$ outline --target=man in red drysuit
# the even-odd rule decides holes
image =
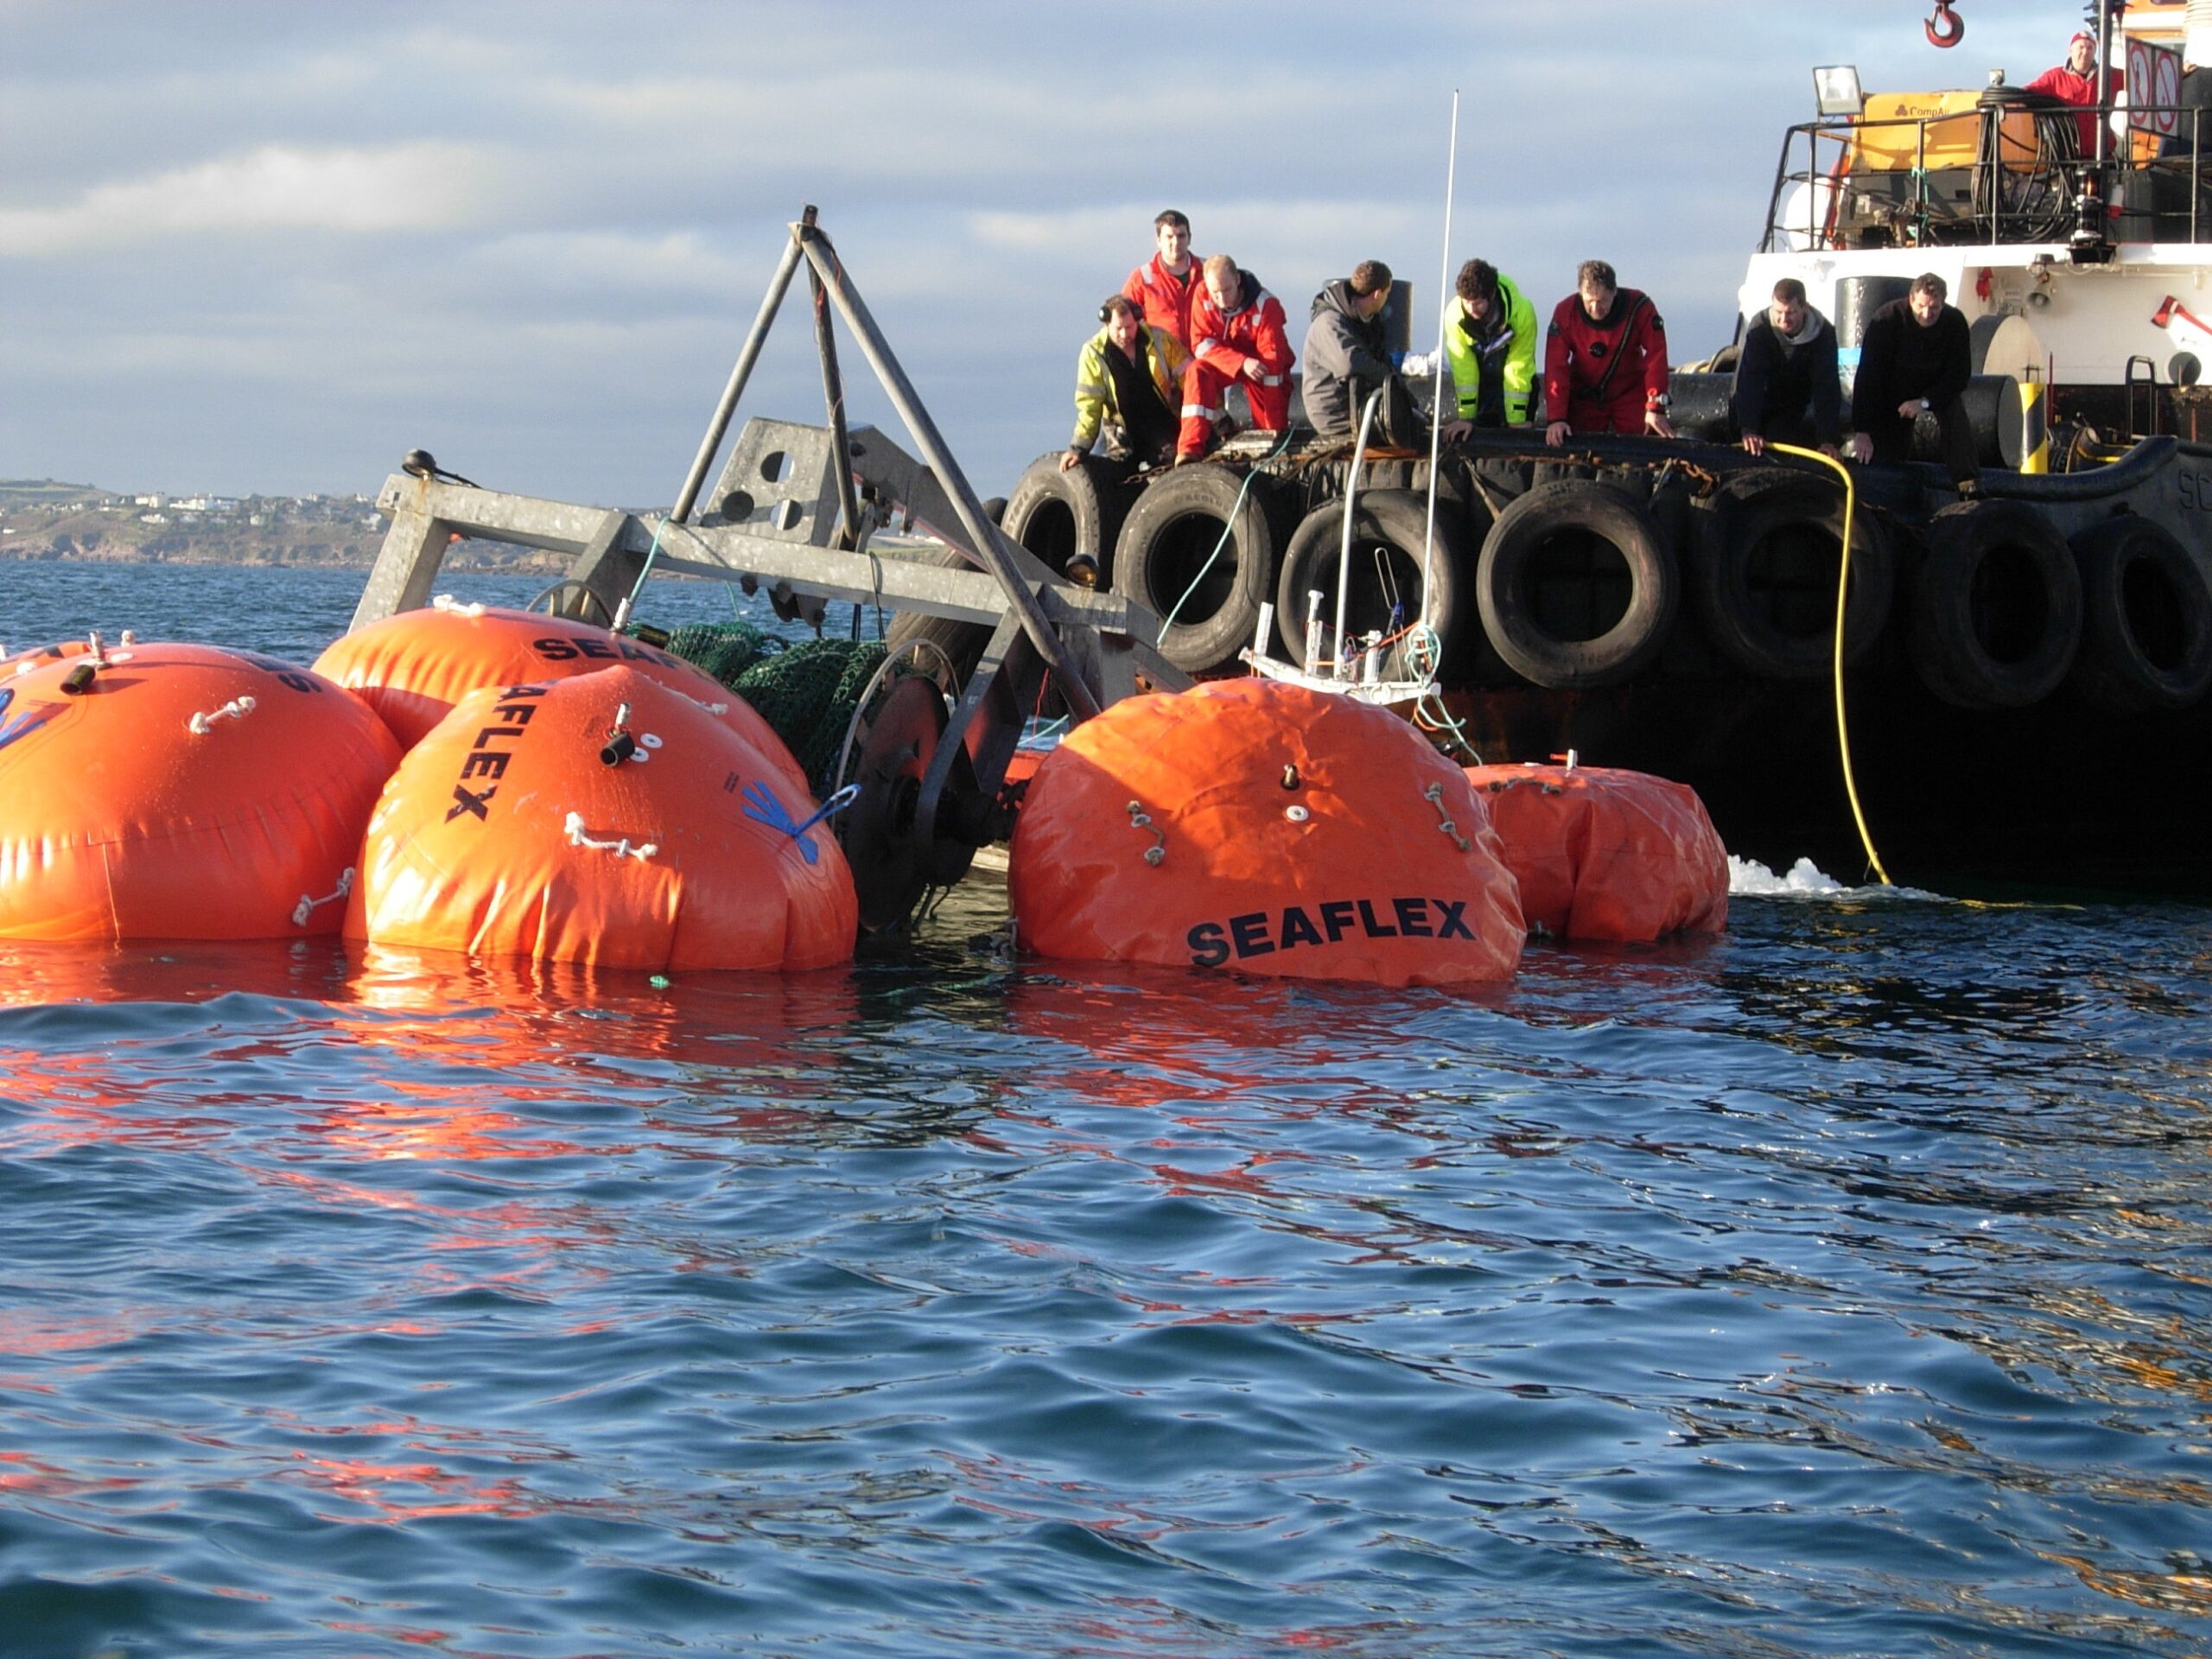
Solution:
[[[1224,393],[1232,382],[1243,383],[1255,429],[1281,434],[1288,424],[1289,374],[1294,354],[1287,339],[1285,314],[1279,302],[1229,257],[1218,254],[1204,261],[1204,285],[1192,306],[1192,359],[1185,371],[1183,409],[1177,460],[1196,459],[1207,453],[1224,410]]]
[[[1547,343],[1544,385],[1548,444],[1557,448],[1573,433],[1649,433],[1669,439],[1675,435],[1666,415],[1669,375],[1663,321],[1646,294],[1619,288],[1611,266],[1592,259],[1579,268],[1577,293],[1558,302],[1551,320]]]
[[[1142,309],[1144,323],[1168,333],[1186,351],[1191,347],[1190,311],[1201,289],[1198,264],[1192,254],[1190,220],[1179,211],[1168,208],[1155,217],[1155,238],[1159,251],[1153,258],[1131,271],[1121,292]]]
[[[2099,116],[2095,106],[2108,102],[2121,91],[2125,79],[2118,70],[2107,71],[2104,77],[2105,89],[2101,95],[2095,73],[2096,40],[2084,30],[2075,34],[2069,41],[2067,62],[2046,71],[2022,89],[2028,92],[2049,96],[2082,111],[2077,117],[2081,155],[2084,159],[2094,157]]]

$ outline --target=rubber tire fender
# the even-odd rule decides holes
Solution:
[[[2180,542],[2162,526],[2136,513],[2125,513],[2078,533],[2071,542],[2082,580],[2083,632],[2072,679],[2085,697],[2103,709],[2123,713],[2180,709],[2197,703],[2212,687],[2212,591],[2202,569]],[[2160,605],[2180,634],[2170,664],[2159,661],[2139,637],[2131,620],[2131,584],[2140,572],[2163,583]],[[2148,598],[2137,585],[2133,599]]]
[[[1656,662],[1666,643],[1680,603],[1680,578],[1672,556],[1646,509],[1612,488],[1586,480],[1559,480],[1535,485],[1501,512],[1483,543],[1477,573],[1477,600],[1484,631],[1499,655],[1522,679],[1549,690],[1591,690],[1630,679]],[[1528,593],[1548,543],[1565,531],[1582,531],[1608,543],[1628,567],[1631,594],[1623,615],[1605,633],[1587,640],[1564,639],[1546,631],[1537,620]]]
[[[1796,524],[1815,524],[1827,542],[1840,547],[1843,510],[1841,486],[1817,475],[1787,468],[1766,467],[1731,474],[1695,515],[1688,558],[1689,593],[1704,634],[1720,652],[1745,671],[1766,679],[1810,679],[1831,673],[1834,661],[1834,583],[1831,578],[1820,609],[1827,622],[1815,633],[1795,633],[1779,626],[1762,604],[1751,583],[1768,540]],[[1873,512],[1862,501],[1854,517],[1845,629],[1847,662],[1859,663],[1870,653],[1890,613],[1895,587],[1895,550]]]
[[[1282,557],[1275,601],[1280,633],[1289,661],[1304,669],[1306,593],[1318,587],[1324,594],[1321,615],[1333,626],[1336,579],[1342,545],[1344,506],[1341,498],[1309,512],[1294,531]],[[1476,624],[1468,589],[1476,544],[1462,507],[1440,494],[1437,503],[1434,549],[1428,563],[1433,597],[1432,624],[1440,637],[1441,664],[1452,664],[1465,649],[1465,634]],[[1421,600],[1419,575],[1427,521],[1427,497],[1412,490],[1377,490],[1361,493],[1354,522],[1355,571],[1362,543],[1386,543],[1412,567],[1402,595],[1409,611]],[[1357,620],[1348,613],[1347,626],[1358,632]]]
[[[1057,575],[1064,575],[1071,556],[1085,553],[1096,562],[1102,585],[1106,582],[1116,539],[1130,504],[1129,464],[1086,454],[1071,470],[1061,471],[1064,449],[1038,458],[1018,478],[996,522],[1008,537],[1033,553]]]
[[[1969,709],[2019,709],[2041,702],[2058,688],[2074,664],[2082,630],[2082,587],[2073,554],[2056,530],[2024,502],[1980,499],[1945,506],[1928,521],[1927,553],[1912,582],[1910,655],[1923,683],[1940,700]],[[1992,560],[1999,555],[2016,555],[2038,588],[2043,623],[2028,648],[2011,657],[1999,657],[1986,639],[1983,625],[1999,596],[1991,590],[2006,573],[1993,570]]]
[[[1165,658],[1187,673],[1200,674],[1229,666],[1253,639],[1262,607],[1274,591],[1279,540],[1268,493],[1273,481],[1256,476],[1247,492],[1244,475],[1217,463],[1185,463],[1155,479],[1141,490],[1126,518],[1114,555],[1113,591],[1151,607],[1166,622],[1180,603],[1180,613],[1163,631],[1157,648]],[[1206,597],[1185,596],[1222,534],[1224,525],[1230,533],[1205,580]]]

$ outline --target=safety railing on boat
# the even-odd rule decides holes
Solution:
[[[1997,87],[1977,105],[1910,117],[1827,118],[1789,128],[1778,162],[1760,251],[1770,252],[1917,246],[2063,243],[2086,231],[2106,241],[2198,242],[2212,233],[2211,180],[2202,164],[2212,143],[2212,111],[2177,105],[2074,106]],[[2102,162],[2082,152],[2080,125],[2086,116],[2107,124],[2116,111],[2137,124],[2105,138],[2112,151]],[[2146,131],[2140,124],[2155,120],[2173,132]],[[2082,212],[2085,193],[2092,203],[2087,223]]]

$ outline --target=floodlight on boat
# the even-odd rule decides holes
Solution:
[[[1859,73],[1855,65],[1815,67],[1813,71],[1818,113],[1821,116],[1857,116],[1862,112],[1866,101]]]

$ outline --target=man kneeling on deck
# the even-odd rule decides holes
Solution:
[[[1255,429],[1280,435],[1288,426],[1289,372],[1294,359],[1282,307],[1249,270],[1242,270],[1228,255],[1215,255],[1203,262],[1204,283],[1191,308],[1192,359],[1185,372],[1181,430],[1177,459],[1193,460],[1203,456],[1214,442],[1217,426],[1225,416],[1225,392],[1234,381],[1243,385]]]
[[[1074,468],[1105,429],[1109,442],[1141,464],[1164,465],[1173,456],[1179,432],[1179,389],[1189,359],[1174,337],[1165,329],[1146,323],[1136,303],[1118,292],[1099,307],[1102,327],[1079,353],[1075,395],[1077,421],[1070,445],[1058,463],[1063,473]]]
[[[1746,330],[1734,377],[1732,403],[1744,450],[1753,455],[1761,454],[1769,441],[1802,447],[1815,445],[1832,459],[1839,454],[1841,400],[1837,336],[1827,319],[1809,306],[1802,282],[1786,276],[1774,285],[1770,306]]]

